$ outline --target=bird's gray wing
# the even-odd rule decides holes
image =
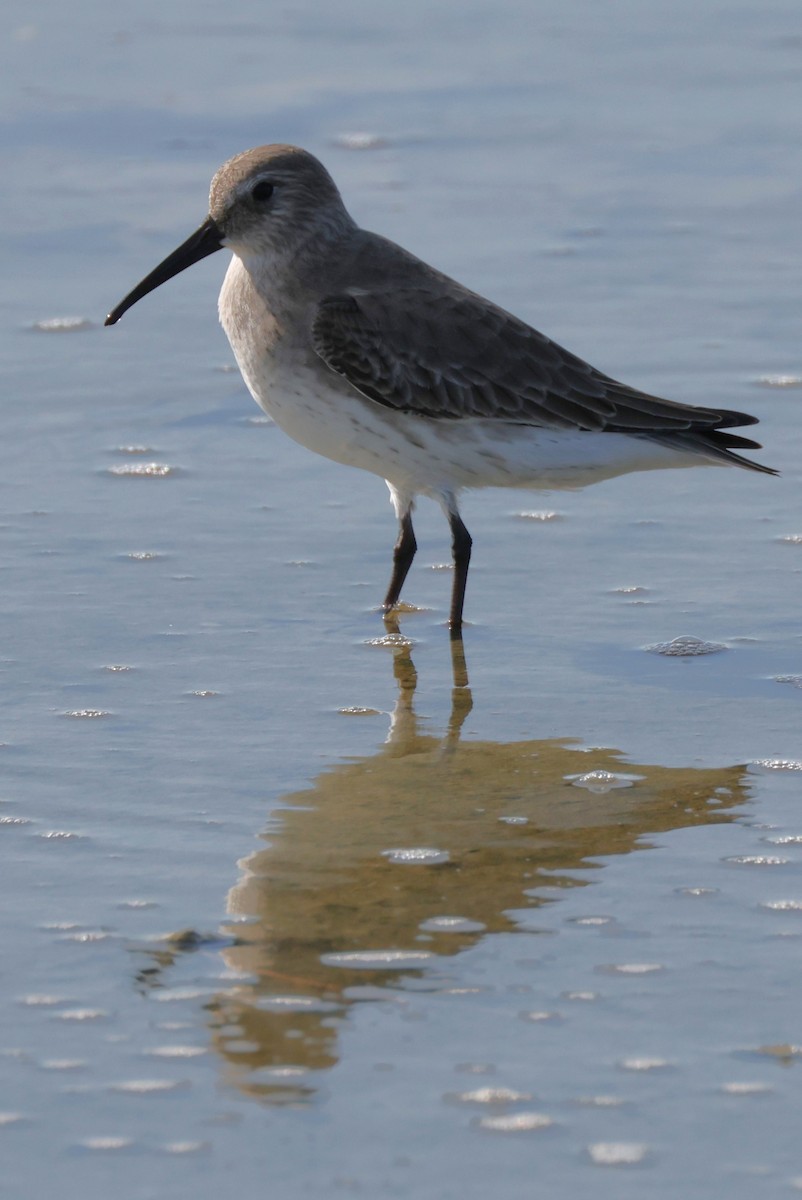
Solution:
[[[702,431],[723,425],[752,423],[755,419],[739,413],[688,406],[653,397],[611,379],[502,309],[448,280],[449,287],[427,289],[403,284],[389,292],[379,288],[346,290],[322,299],[316,311],[312,332],[314,350],[331,369],[347,378],[364,396],[393,409],[436,419],[489,418],[542,427],[671,435],[686,430]]]

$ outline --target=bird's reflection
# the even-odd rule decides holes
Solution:
[[[599,869],[591,860],[643,847],[643,835],[731,818],[732,809],[745,799],[743,767],[696,769],[630,764],[617,749],[583,749],[572,739],[530,740],[506,743],[460,738],[462,727],[472,705],[461,641],[452,642],[454,681],[450,722],[442,737],[422,731],[414,709],[416,674],[408,645],[393,626],[388,635],[398,692],[388,740],[372,755],[330,766],[306,790],[287,796],[263,847],[239,863],[243,874],[228,896],[231,942],[222,950],[228,969],[244,980],[218,995],[210,1007],[215,1047],[225,1062],[229,1081],[248,1093],[277,1103],[314,1094],[320,1072],[338,1061],[338,1028],[353,1003],[394,994],[403,987],[449,988],[456,956],[479,939],[516,928],[515,914],[544,902],[537,889],[578,885],[584,871]]]

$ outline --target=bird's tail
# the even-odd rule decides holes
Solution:
[[[758,450],[763,447],[760,443],[730,432],[730,427],[735,427],[756,424],[758,419],[752,415],[732,410],[721,410],[718,414],[718,420],[714,426],[698,427],[683,431],[673,432],[656,439],[675,448],[684,447],[704,454],[714,460],[731,465],[735,465],[762,473],[776,476],[780,473],[775,469],[752,460],[737,452],[741,450]]]

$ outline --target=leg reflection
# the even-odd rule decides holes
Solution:
[[[230,921],[213,941],[187,933],[152,950],[141,981],[159,988],[168,969],[173,983],[197,983],[198,967],[190,951],[207,955],[218,977],[222,957],[226,978],[198,1012],[229,1084],[271,1104],[313,1098],[322,1073],[341,1056],[340,1030],[352,1004],[394,996],[412,981],[432,989],[474,984],[470,957],[460,954],[481,939],[519,928],[514,914],[540,905],[544,887],[553,903],[560,885],[578,886],[591,859],[598,873],[607,857],[640,851],[649,834],[728,819],[746,796],[744,767],[699,769],[630,764],[619,750],[585,749],[577,738],[495,741],[462,734],[472,703],[462,641],[452,641],[452,704],[446,730],[435,732],[415,711],[416,672],[410,646],[401,639],[390,646],[397,694],[390,735],[364,755],[335,761],[317,774],[303,791],[269,798],[279,813],[263,836],[266,844],[238,864],[241,875],[227,896]],[[398,632],[388,617],[388,632]]]

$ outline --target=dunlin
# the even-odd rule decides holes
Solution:
[[[179,272],[223,247],[234,252],[219,297],[219,315],[247,386],[258,403],[292,439],[333,460],[373,472],[386,480],[400,528],[384,610],[395,607],[417,548],[411,517],[418,494],[439,502],[451,528],[454,569],[449,625],[459,636],[472,541],[458,510],[460,491],[478,487],[575,488],[633,471],[711,464],[736,465],[769,474],[777,473],[739,453],[760,445],[728,430],[757,420],[738,411],[692,406],[652,397],[603,374],[507,312],[378,235],[358,228],[327,171],[313,155],[290,145],[268,145],[235,156],[218,171],[211,184],[209,216],[194,234],[140,282],[106,318],[113,325],[133,304]]]

